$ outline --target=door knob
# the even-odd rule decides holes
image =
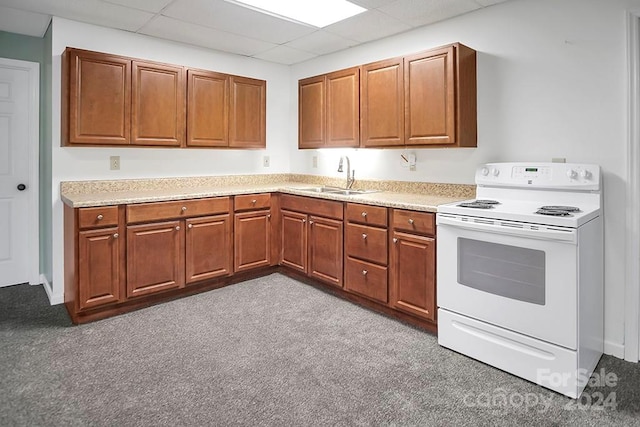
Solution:
[[[17,188],[19,191],[23,191],[27,188],[25,184],[20,183],[17,187]]]

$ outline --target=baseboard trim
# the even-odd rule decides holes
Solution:
[[[43,287],[46,293],[51,306],[52,305],[62,304],[64,301],[63,295],[57,295],[53,293],[52,286],[50,282],[49,282],[44,274],[40,274],[40,283]]]
[[[610,341],[606,340],[604,342],[604,352],[605,354],[613,356],[620,359],[624,359],[625,350],[624,349],[624,344],[614,343]]]

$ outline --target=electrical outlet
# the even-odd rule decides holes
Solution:
[[[270,167],[270,160],[269,156],[264,156],[263,159],[263,167]]]
[[[120,170],[120,156],[110,156],[110,170]]]
[[[313,168],[317,168],[318,166],[318,156],[313,156]]]

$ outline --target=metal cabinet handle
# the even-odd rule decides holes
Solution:
[[[193,228],[193,224],[188,224],[188,228],[191,229]]]
[[[397,243],[398,241],[398,239],[396,238],[394,238],[392,239],[393,243]]]
[[[267,218],[270,219],[271,219],[271,214],[267,214]]]
[[[412,219],[410,219],[408,220],[409,224],[413,224],[412,225],[414,224],[414,220]]]
[[[367,217],[367,212],[365,211],[361,213],[361,216],[365,218]]]
[[[187,207],[185,206],[184,205],[181,209],[183,213],[184,212],[187,211]]]
[[[255,205],[257,202],[257,201],[258,200],[254,199],[250,201],[252,202],[251,203]]]
[[[115,239],[119,238],[119,233],[114,233],[113,236],[114,240]]]
[[[180,226],[176,226],[175,229],[177,231],[181,230],[180,229]]]
[[[307,220],[306,219],[302,219],[302,223],[306,223]]]
[[[368,272],[367,270],[362,270],[362,275],[365,276],[369,273]]]
[[[366,232],[365,234],[364,232],[362,235],[362,238],[366,240],[367,236]]]
[[[312,221],[311,219],[309,222],[310,225],[313,225],[314,223],[313,219]]]
[[[102,214],[98,214],[100,215],[97,215],[97,220],[102,220],[104,218]]]

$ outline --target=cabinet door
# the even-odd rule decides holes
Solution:
[[[213,72],[194,70],[188,70],[187,83],[187,146],[208,147],[223,147],[228,146],[228,121],[229,99],[229,83],[227,75]]]
[[[282,243],[281,247],[282,253],[280,263],[283,265],[305,273],[307,272],[307,215],[291,211],[281,210],[281,223]]]
[[[359,127],[360,119],[360,100],[359,96],[360,76],[359,69],[357,67],[328,74],[326,80],[326,136],[325,147],[358,147],[360,143]]]
[[[229,147],[248,148],[266,148],[266,81],[234,76],[230,76],[230,101],[229,124]]]
[[[183,221],[170,221],[167,222],[127,226],[127,297],[133,297],[140,296],[175,288],[184,287],[184,230],[182,230]]]
[[[235,239],[234,252],[235,250],[234,263],[236,272],[269,266],[271,262],[271,215],[269,210],[261,210],[235,214]]]
[[[68,94],[62,93],[63,102],[69,102],[63,108],[62,114],[63,124],[63,144],[88,144],[125,145],[130,143],[131,70],[131,61],[127,59],[100,53],[74,50],[69,50],[64,59],[64,74],[68,73]]]
[[[230,215],[222,215],[190,219],[185,221],[186,228],[185,245],[185,263],[186,283],[189,284],[220,276],[226,276],[232,274],[231,240],[231,222]]]
[[[453,45],[445,48],[431,50],[427,53],[404,57],[405,111],[405,133],[406,143],[414,145],[445,144],[456,144],[455,65],[455,53]]]
[[[299,116],[298,130],[299,136],[299,148],[316,148],[324,146],[325,140],[325,77],[322,76],[299,80],[299,102],[298,100]]]
[[[365,147],[404,145],[404,109],[403,62],[402,58],[396,58],[362,66],[361,83],[361,145]]]
[[[391,258],[391,283],[390,302],[392,306],[399,310],[430,320],[435,320],[435,240],[427,237],[399,232],[393,232]]]
[[[336,286],[342,287],[343,281],[343,222],[326,218],[311,216],[309,219],[309,263],[308,274],[312,277]]]
[[[184,69],[182,67],[136,61],[132,61],[132,144],[137,145],[170,146],[182,146],[184,141],[185,87]]]
[[[117,226],[103,229],[84,231],[78,233],[78,273],[79,309],[86,309],[110,303],[120,302],[121,298],[121,273],[123,266],[122,256],[124,252]]]

